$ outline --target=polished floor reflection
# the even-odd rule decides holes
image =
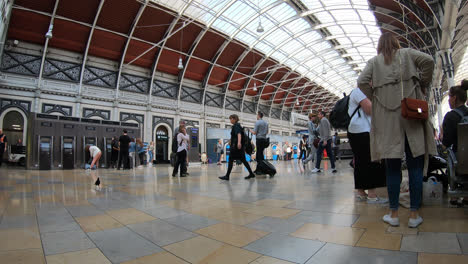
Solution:
[[[380,220],[387,210],[385,205],[372,205],[355,200],[353,190],[353,177],[347,161],[338,162],[338,174],[330,172],[328,163],[323,164],[325,171],[319,174],[312,174],[309,167],[305,169],[294,161],[282,161],[275,164],[279,173],[273,178],[260,176],[252,180],[243,180],[247,173],[242,166],[234,167],[230,183],[217,179],[226,172],[226,166],[206,165],[189,167],[190,176],[186,178],[171,178],[172,168],[166,165],[123,171],[101,169],[97,171],[28,171],[3,167],[0,171],[0,263],[223,263],[253,263],[257,264],[294,263],[420,263],[468,263],[468,209],[441,206],[424,207],[421,212],[425,222],[417,229],[406,228],[408,209],[400,210],[401,227],[391,227]],[[104,186],[100,191],[93,190],[91,173],[99,176]],[[378,192],[385,195],[385,188]]]

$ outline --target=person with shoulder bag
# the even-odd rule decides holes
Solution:
[[[398,40],[393,34],[387,32],[381,35],[378,44],[377,51],[378,55],[369,60],[365,68],[358,78],[358,85],[361,90],[372,102],[372,119],[370,137],[371,160],[376,161],[385,160],[386,167],[387,187],[390,203],[390,213],[383,216],[383,221],[393,226],[399,226],[398,208],[399,204],[400,184],[402,178],[401,163],[405,153],[408,168],[410,193],[410,218],[407,226],[414,228],[420,225],[424,221],[418,212],[421,206],[423,173],[427,165],[428,156],[438,154],[430,123],[427,119],[427,110],[424,106],[426,90],[432,80],[432,75],[434,68],[434,62],[431,56],[410,48],[400,48]]]

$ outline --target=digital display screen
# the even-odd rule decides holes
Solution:
[[[40,143],[40,148],[43,149],[50,149],[50,143],[46,142],[44,143]]]
[[[191,145],[193,148],[198,147],[198,137],[196,136],[192,136],[191,139],[191,143],[192,143]]]
[[[91,130],[95,131],[96,129],[96,127],[86,126],[86,130]]]
[[[73,144],[71,143],[64,143],[63,147],[66,149],[72,149],[73,148]]]

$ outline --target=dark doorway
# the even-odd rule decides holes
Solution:
[[[23,138],[24,128],[24,119],[22,115],[17,111],[10,111],[4,116],[3,123],[3,131],[6,136],[8,140],[9,145],[19,145],[24,146],[26,142],[22,142],[24,137]]]
[[[168,140],[169,142],[168,132],[167,128],[165,126],[161,126],[157,128],[156,133],[156,146],[155,151],[156,151],[155,155],[155,159],[157,163],[167,163],[169,162],[168,157]]]

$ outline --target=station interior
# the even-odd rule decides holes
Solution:
[[[319,174],[313,172],[315,162],[304,163],[301,156],[301,138],[310,136],[308,130],[309,114],[330,113],[338,101],[357,87],[357,80],[369,61],[377,55],[377,47],[382,34],[392,33],[402,48],[410,48],[430,55],[434,63],[432,81],[426,95],[430,123],[438,134],[446,114],[450,112],[449,89],[468,78],[468,0],[0,0],[0,128],[7,139],[0,169],[0,263],[45,264],[71,263],[180,264],[186,263],[255,264],[346,264],[350,263],[419,264],[468,263],[468,195],[453,195],[451,176],[467,170],[468,156],[457,155],[459,169],[452,172],[447,166],[434,172],[449,178],[436,202],[425,202],[424,183],[422,205],[418,213],[425,221],[414,229],[406,225],[410,216],[407,169],[403,168],[399,212],[400,226],[392,226],[381,220],[389,211],[389,203],[370,203],[356,198],[353,155],[346,129],[331,128],[331,134],[340,139],[333,152],[334,168],[329,153],[324,152]],[[268,125],[269,143],[262,156],[277,169],[275,175],[259,174],[253,179],[243,179],[250,174],[243,165],[234,163],[229,182],[218,179],[228,171],[232,125],[230,116],[237,115],[243,129],[255,129],[259,111]],[[130,169],[116,170],[112,140],[118,139],[124,132],[132,139],[142,139],[144,155],[130,155]],[[187,147],[188,175],[173,176],[174,147],[180,123],[185,125],[189,139]],[[102,154],[95,170],[86,168],[92,159],[87,148],[97,146]],[[468,149],[468,133],[459,135],[459,149]],[[258,165],[256,153],[244,156],[253,170]],[[387,187],[376,188],[378,197],[388,198]],[[452,206],[453,197],[460,198],[460,206]],[[218,141],[222,146],[222,157],[217,154]],[[101,179],[101,187],[95,187],[95,178]],[[147,151],[154,145],[152,160]]]

